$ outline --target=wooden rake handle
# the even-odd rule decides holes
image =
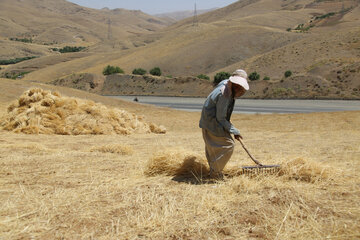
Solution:
[[[253,157],[246,147],[241,138],[238,139],[238,140],[241,144],[242,146],[249,156],[257,165],[262,166],[264,165],[262,164],[257,160]]]

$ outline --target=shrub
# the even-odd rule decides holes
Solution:
[[[208,76],[204,74],[201,74],[196,77],[200,79],[210,80],[209,76]]]
[[[310,28],[314,27],[314,25],[310,25],[306,27],[305,26],[304,24],[300,24],[294,29],[301,32],[305,32],[310,30]]]
[[[25,75],[31,72],[8,72],[4,74],[3,77],[10,79],[14,79],[23,78],[24,76]]]
[[[61,53],[75,52],[79,52],[85,49],[85,47],[79,47],[73,46],[75,47],[68,46],[66,46],[60,49],[56,48],[51,48],[51,50],[55,51],[59,51]]]
[[[226,72],[221,72],[217,73],[214,77],[214,79],[213,83],[215,86],[221,82],[223,80],[228,79],[231,75],[230,73]]]
[[[30,38],[10,38],[11,41],[17,41],[27,43],[32,43],[32,39]]]
[[[336,14],[335,12],[331,12],[320,16],[317,16],[316,15],[315,20],[320,19],[328,18]]]
[[[260,78],[260,74],[257,73],[257,72],[253,72],[249,75],[249,79],[252,81],[259,80]]]
[[[287,78],[291,76],[292,75],[292,71],[288,70],[284,73],[285,78]]]
[[[134,69],[132,73],[132,74],[137,75],[142,75],[146,74],[147,71],[141,68],[136,68],[138,69]]]
[[[150,74],[156,76],[161,76],[162,73],[160,68],[158,67],[156,67],[150,70]]]
[[[291,28],[287,28],[286,31],[290,32],[292,29]]]
[[[267,80],[265,81],[270,80],[270,77],[266,76],[262,79],[265,80]]]
[[[5,60],[0,60],[0,65],[7,65],[14,64],[24,61],[29,60],[35,58],[36,58],[36,56],[32,56],[30,57],[17,58],[13,59]]]
[[[109,75],[117,73],[124,73],[124,71],[119,67],[112,66],[108,65],[108,66],[104,68],[103,73],[103,75]]]
[[[304,24],[300,24],[294,29],[297,30],[302,30],[304,28]]]

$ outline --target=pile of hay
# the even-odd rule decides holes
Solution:
[[[22,94],[19,99],[8,107],[6,116],[1,120],[0,125],[2,129],[18,133],[35,134],[50,134],[73,135],[96,134],[116,134],[127,135],[135,132],[142,133],[166,133],[166,129],[161,126],[159,127],[154,124],[145,122],[142,118],[123,110],[113,108],[109,108],[99,103],[87,100],[62,96],[56,92],[45,91],[39,88],[35,88],[27,91]]]
[[[209,171],[208,164],[205,158],[195,153],[182,149],[171,149],[155,153],[149,160],[145,171],[145,175],[150,176],[160,175],[175,176],[195,176],[196,178],[208,176]],[[283,162],[281,165],[280,171],[275,174],[280,177],[280,176],[290,180],[294,179],[295,180],[314,183],[314,182],[324,180],[330,179],[332,172],[330,168],[309,160],[306,160],[302,158],[298,158],[292,160]],[[229,168],[225,168],[223,172],[227,177],[235,177],[243,174],[242,167],[231,167]],[[265,171],[263,175],[267,175]],[[249,176],[255,176],[250,174]]]
[[[158,152],[154,154],[149,160],[146,167],[145,175],[150,176],[160,175],[175,176],[185,176],[201,178],[203,176],[208,176],[209,171],[206,160],[197,154],[187,151],[183,149],[170,149]]]
[[[293,179],[301,181],[315,183],[313,182],[330,179],[330,176],[334,174],[330,167],[322,165],[319,163],[306,159],[301,158],[297,158],[283,163],[280,170],[279,175],[284,176],[290,179]]]

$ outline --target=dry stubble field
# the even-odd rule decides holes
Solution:
[[[251,177],[234,174],[229,170],[252,163],[238,143],[234,154],[227,167],[229,173],[224,182],[209,182],[198,174],[194,177],[171,177],[171,166],[165,166],[162,174],[146,175],[149,160],[156,164],[159,157],[166,160],[171,165],[190,158],[200,162],[204,160],[204,145],[198,123],[200,113],[188,113],[140,105],[123,103],[119,100],[110,100],[85,93],[75,92],[81,95],[143,115],[152,122],[165,125],[169,131],[164,135],[151,134],[66,136],[58,135],[27,135],[0,130],[0,239],[360,239],[360,197],[360,112],[350,112],[282,115],[234,115],[232,121],[241,131],[247,146],[256,157],[266,163],[282,163],[286,168],[281,176],[267,176]],[[5,115],[7,102],[2,102],[0,115]],[[75,94],[74,90],[59,89],[67,94]],[[20,96],[14,95],[13,100]]]

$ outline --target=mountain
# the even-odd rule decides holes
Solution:
[[[253,89],[247,96],[256,96],[262,98],[295,98],[331,98],[360,99],[360,17],[360,12],[359,3],[354,1],[352,2],[330,1],[332,2],[316,2],[306,5],[310,8],[325,11],[320,13],[313,13],[311,18],[300,24],[304,24],[301,30],[295,30],[299,25],[293,27],[292,33],[304,35],[302,39],[291,43],[263,54],[254,56],[245,60],[240,61],[216,71],[231,71],[239,66],[261,74],[261,80],[267,75],[270,79],[269,81],[256,81],[252,82]],[[284,76],[285,71],[290,71],[294,74],[287,79]],[[310,26],[309,30],[304,30]]]
[[[127,74],[140,67],[148,70],[156,66],[162,68],[164,76],[196,76],[200,74],[206,74],[212,77],[219,71],[231,72],[238,68],[244,68],[249,74],[256,71],[262,77],[258,80],[251,82],[251,90],[247,96],[252,97],[279,98],[313,97],[321,96],[325,98],[360,98],[359,69],[360,55],[359,51],[360,37],[360,13],[359,2],[355,0],[344,1],[332,0],[327,1],[309,0],[246,0],[236,2],[224,8],[218,9],[198,16],[198,24],[193,25],[193,18],[187,18],[165,28],[166,21],[154,22],[158,29],[151,30],[131,25],[134,29],[118,35],[119,41],[110,41],[98,38],[85,52],[45,56],[16,64],[3,69],[1,73],[10,72],[32,72],[25,76],[25,80],[48,82],[76,73],[101,74],[106,65],[120,66]],[[142,12],[103,9],[96,14],[122,12],[142,16]],[[107,23],[104,18],[102,30],[106,36]],[[292,72],[292,76],[285,78],[283,73],[288,70]],[[76,17],[86,19],[82,13]],[[262,80],[266,75],[271,80]],[[49,14],[47,9],[43,14]]]
[[[122,53],[114,60],[107,63],[121,66],[128,71],[137,66],[149,69],[156,65],[164,69],[165,74],[174,75],[195,75],[203,73],[208,74],[225,67],[255,56],[260,55],[307,37],[306,35],[286,31],[287,28],[295,26],[310,19],[315,9],[283,10],[283,0],[264,0],[260,1],[239,1],[227,7],[198,16],[199,22],[197,26],[193,26],[193,19],[185,19],[167,28],[158,31],[151,35],[141,36],[144,41],[148,40],[153,42],[138,49],[133,49],[127,53]],[[104,66],[95,66],[85,70],[97,72]]]
[[[30,39],[35,44],[56,46],[69,45],[88,46],[109,40],[117,42],[118,45],[125,48],[133,47],[132,42],[127,39],[134,35],[153,32],[167,26],[168,23],[161,19],[146,14],[139,11],[131,11],[123,9],[105,10],[97,10],[84,7],[62,0],[0,0],[0,31],[2,39],[18,38],[19,39]],[[9,55],[0,53],[1,58]],[[19,51],[26,55],[26,51]]]
[[[188,18],[194,17],[194,10],[189,10],[185,11],[180,11],[165,13],[153,15],[156,17],[164,19],[168,19],[170,21],[174,23],[181,20]],[[197,16],[201,15],[202,14],[216,10],[218,8],[211,8],[213,9],[197,10]]]

